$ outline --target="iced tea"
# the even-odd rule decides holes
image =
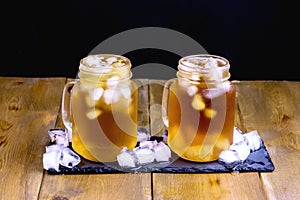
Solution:
[[[137,114],[138,96],[136,84],[129,80],[130,76],[127,71],[120,71],[121,67],[127,64],[125,58],[108,55],[99,58],[101,58],[105,64],[99,66],[95,60],[90,63],[95,63],[96,67],[93,67],[92,73],[87,73],[82,68],[79,74],[80,81],[76,83],[72,90],[71,102],[73,119],[72,132],[72,148],[79,154],[87,159],[94,161],[107,162],[111,162],[116,161],[116,157],[124,146],[130,149],[134,148],[137,142],[136,131],[137,133]],[[113,62],[106,61],[110,58]],[[97,77],[94,72],[99,73]],[[118,65],[114,66],[115,62]]]
[[[232,144],[234,123],[235,107],[235,97],[236,91],[234,85],[233,85],[225,79],[208,79],[213,74],[200,75],[195,75],[195,73],[182,75],[179,70],[178,77],[169,88],[168,107],[168,143],[171,149],[179,156],[187,160],[199,162],[205,162],[217,160],[221,151],[229,148],[230,144]],[[196,71],[197,73],[201,73],[202,68]]]

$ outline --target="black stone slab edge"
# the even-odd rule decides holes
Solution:
[[[135,168],[123,168],[119,166],[117,162],[107,163],[93,162],[81,157],[81,162],[76,166],[69,168],[59,165],[59,172],[54,169],[50,169],[46,170],[48,173],[53,175],[58,174],[101,174],[124,173],[146,173],[150,172],[163,173],[206,173],[247,172],[270,172],[274,171],[275,167],[264,144],[262,140],[262,145],[260,149],[250,153],[248,157],[244,162],[236,163],[229,165],[224,164],[217,161],[202,163],[189,161],[179,158],[173,152],[169,162],[152,163],[143,165]],[[154,138],[159,140],[162,138]]]

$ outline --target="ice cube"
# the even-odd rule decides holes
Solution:
[[[196,110],[203,110],[205,107],[205,103],[202,98],[201,95],[197,94],[193,97],[192,103],[192,107]]]
[[[104,89],[101,87],[99,87],[95,89],[90,92],[90,98],[95,101],[99,100],[101,97],[103,93]]]
[[[127,168],[128,167],[136,167],[136,162],[138,161],[134,158],[133,153],[133,152],[129,150],[125,147],[124,147],[121,152],[121,153],[117,155],[117,160],[120,166],[123,167]]]
[[[137,146],[137,150],[139,148],[145,148],[152,149],[157,145],[157,141],[156,140],[152,141],[148,141],[150,140],[146,141],[141,141],[140,143],[138,148]]]
[[[101,61],[101,60],[98,56],[94,55],[88,55],[90,56],[86,56],[88,57],[84,60],[86,65],[90,66],[94,66],[99,64]]]
[[[118,101],[120,97],[120,92],[115,89],[109,89],[105,90],[103,95],[104,99],[104,101],[107,105],[108,104],[114,103]]]
[[[250,148],[247,144],[246,142],[239,142],[234,144],[229,147],[229,150],[233,150],[237,152],[239,159],[242,161],[246,160],[247,158],[250,154]]]
[[[59,164],[61,157],[61,151],[49,151],[51,152],[44,153],[43,156],[43,165],[44,169],[49,170],[49,169],[53,169],[58,172],[60,171],[59,168]]]
[[[125,63],[123,62],[116,62],[112,63],[112,66],[115,67],[120,67],[125,65]]]
[[[251,151],[255,151],[261,148],[262,142],[262,141],[257,131],[255,130],[244,134],[244,136],[246,139],[247,143],[251,150]]]
[[[154,152],[154,156],[156,161],[158,162],[169,161],[169,160],[171,157],[171,151],[167,145],[163,142],[160,142],[153,148]]]
[[[51,142],[55,142],[56,141],[56,137],[58,136],[65,137],[67,134],[67,130],[62,128],[52,128],[54,129],[50,129],[49,128],[48,133],[50,137]]]
[[[137,155],[138,163],[140,164],[144,164],[153,162],[155,158],[154,155],[153,151],[151,149],[147,148],[137,148],[135,149],[134,150],[136,157]]]
[[[191,96],[195,95],[198,90],[198,88],[196,86],[192,85],[188,87],[187,88],[187,92],[189,96]]]
[[[235,143],[244,142],[245,140],[245,138],[241,130],[236,127],[234,127],[233,136],[233,143]]]
[[[215,80],[221,80],[222,79],[222,75],[220,71],[216,69],[212,69],[210,72],[210,79]],[[222,85],[222,83],[217,85],[219,86],[218,87],[220,86],[218,85]]]
[[[183,59],[182,64],[189,67],[197,67],[197,63],[194,63],[196,62],[192,59],[187,59],[189,60],[184,60]]]
[[[204,67],[205,68],[214,68],[218,67],[217,60],[215,59],[210,57],[210,58],[207,59],[205,64]]]
[[[62,151],[62,156],[59,162],[60,165],[61,163],[61,165],[66,167],[71,168],[79,164],[81,160],[80,158],[75,152],[68,148],[64,148]]]
[[[117,57],[108,57],[110,58],[106,58],[106,61],[110,63],[116,62],[118,60]]]
[[[53,151],[57,151],[61,152],[63,150],[64,146],[60,144],[53,144],[45,147],[46,151],[46,153]]]
[[[107,83],[106,83],[108,88],[112,88],[116,87],[119,82],[119,79],[121,79],[117,76],[113,76],[107,79]]]
[[[221,151],[221,152],[219,156],[218,161],[228,164],[236,162],[239,162],[240,160],[240,159],[237,152],[232,150],[225,150]]]
[[[215,89],[210,88],[210,89],[203,90],[202,93],[205,98],[207,98],[212,99],[220,96],[226,92],[225,89],[217,88],[213,88]]]
[[[215,117],[217,113],[217,111],[210,108],[206,108],[204,111],[204,113],[205,117],[211,119]]]
[[[102,110],[98,109],[92,109],[86,113],[87,118],[91,120],[95,119],[101,115],[102,114]]]
[[[54,129],[49,129],[48,133],[49,133],[50,138],[51,142],[57,144],[61,144],[65,146],[65,147],[69,146],[69,142],[68,131],[66,129],[60,128],[56,128]]]
[[[139,128],[137,132],[137,141],[140,142],[149,140],[150,136],[150,134],[146,128]]]
[[[69,145],[68,137],[67,136],[61,137],[63,136],[57,136],[56,139],[56,144],[60,144],[64,146],[64,147],[68,147]]]

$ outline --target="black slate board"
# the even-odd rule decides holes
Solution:
[[[189,161],[179,158],[173,153],[171,157],[170,162],[164,162],[147,164],[136,168],[123,168],[119,166],[117,162],[107,163],[93,162],[81,157],[81,162],[76,166],[69,168],[59,165],[59,172],[53,169],[49,169],[46,171],[50,174],[98,174],[121,173],[142,173],[146,172],[167,173],[197,173],[240,172],[272,172],[275,168],[273,163],[262,140],[262,145],[260,149],[250,153],[248,157],[245,161],[241,163],[237,163],[230,165],[226,165],[216,161],[204,163],[193,162]]]

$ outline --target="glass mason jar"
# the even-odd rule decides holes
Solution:
[[[70,97],[70,110],[66,107],[62,109],[63,119],[65,119],[64,124],[68,124],[64,115],[71,115],[72,133],[72,148],[80,155],[89,160],[99,162],[113,162],[117,160],[117,156],[121,151],[125,147],[132,149],[137,145],[137,121],[138,99],[138,92],[136,84],[131,79],[132,75],[131,68],[131,63],[129,59],[120,55],[106,54],[100,54],[98,55],[90,55],[82,59],[80,62],[78,77],[72,84],[72,91]],[[65,88],[70,87],[66,84]]]
[[[168,144],[172,151],[182,158],[188,160],[198,162],[207,162],[217,160],[221,151],[229,148],[233,141],[233,137],[235,110],[235,100],[236,90],[233,84],[229,81],[230,75],[229,69],[230,65],[227,59],[219,56],[206,54],[200,54],[198,55],[192,55],[181,58],[179,61],[177,77],[166,82],[163,95],[163,120],[168,129]]]

